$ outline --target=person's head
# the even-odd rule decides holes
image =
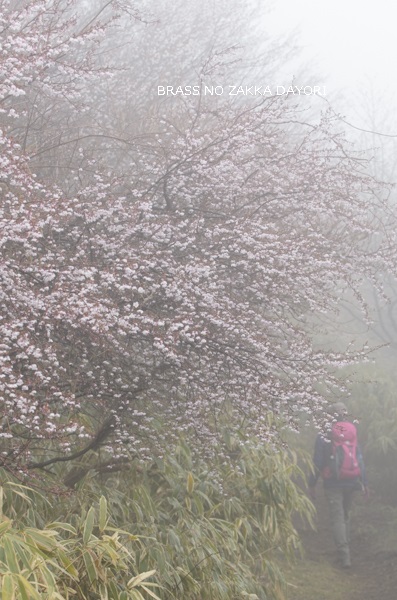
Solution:
[[[340,401],[337,402],[332,404],[331,404],[329,408],[329,414],[334,417],[339,418],[343,418],[348,412],[347,408],[344,402]]]

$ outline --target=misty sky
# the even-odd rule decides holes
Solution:
[[[395,111],[397,102],[397,79],[394,74],[394,63],[397,56],[396,44],[397,10],[389,0],[333,0],[329,2],[314,0],[275,0],[273,13],[269,17],[267,27],[276,33],[298,29],[300,42],[304,47],[301,57],[311,62],[324,77],[328,93],[334,102],[342,94],[346,102],[354,104],[361,94],[371,93],[376,95],[381,103]]]

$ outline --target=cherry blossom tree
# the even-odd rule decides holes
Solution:
[[[314,350],[310,315],[337,310],[341,289],[347,285],[359,296],[361,278],[365,276],[376,283],[378,273],[396,269],[395,230],[387,205],[387,191],[378,186],[338,131],[331,111],[306,121],[304,111],[289,96],[256,98],[250,102],[234,102],[226,97],[168,98],[154,114],[144,134],[111,130],[112,114],[106,122],[106,133],[93,130],[91,97],[86,95],[96,82],[98,98],[111,86],[111,71],[103,62],[101,41],[107,27],[117,27],[115,12],[95,14],[84,26],[75,18],[75,2],[51,0],[25,2],[17,9],[0,0],[1,45],[0,79],[2,168],[1,177],[1,240],[0,389],[2,410],[0,456],[2,465],[15,473],[33,473],[104,448],[103,464],[110,467],[132,456],[145,457],[161,453],[181,434],[193,438],[196,451],[214,453],[225,428],[265,441],[278,439],[269,415],[274,414],[294,428],[302,411],[316,419],[328,398],[345,392],[345,385],[338,377],[338,367],[364,357],[366,349],[337,353]],[[53,134],[59,117],[61,136]]]

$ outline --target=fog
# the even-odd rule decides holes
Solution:
[[[396,262],[394,192],[387,184],[394,177],[393,139],[378,134],[377,127],[388,130],[391,112],[364,88],[348,92],[346,81],[365,75],[357,60],[374,48],[368,77],[373,90],[376,83],[373,61],[388,49],[384,43],[364,46],[369,15],[362,11],[357,27],[352,28],[354,9],[339,23],[337,7],[327,15],[308,2],[299,11],[285,2],[271,6],[257,2],[195,2],[119,3],[70,2],[57,1],[48,12],[40,2],[17,2],[12,44],[3,30],[5,53],[2,86],[4,128],[9,146],[15,153],[4,188],[22,185],[12,172],[23,164],[20,152],[29,162],[28,194],[35,194],[34,177],[42,181],[44,198],[55,196],[63,210],[43,201],[41,217],[30,223],[60,247],[51,254],[48,244],[39,250],[29,246],[27,260],[49,251],[44,281],[56,280],[58,254],[75,265],[64,273],[74,281],[75,306],[68,299],[69,283],[61,286],[64,309],[72,321],[71,338],[80,330],[79,319],[102,332],[118,358],[104,378],[103,392],[126,387],[116,323],[123,325],[126,347],[138,336],[132,353],[140,357],[128,367],[133,405],[145,406],[145,394],[163,396],[170,385],[177,407],[182,389],[197,386],[191,394],[195,401],[205,398],[201,385],[211,388],[203,413],[211,412],[214,398],[233,395],[239,407],[246,392],[250,410],[257,412],[267,407],[286,414],[292,426],[298,409],[316,414],[324,400],[316,387],[316,379],[326,378],[332,395],[339,364],[360,359],[373,345],[395,346],[393,293]],[[240,334],[254,353],[261,354],[266,366],[257,374],[247,359],[240,361]],[[211,363],[206,334],[218,339],[212,347],[217,376],[190,374],[191,365]],[[201,343],[192,349],[200,356],[189,362],[190,347],[172,332],[193,328]],[[4,211],[10,246],[19,240],[19,215]],[[221,351],[218,327],[229,340],[233,358]],[[80,349],[86,360],[99,360],[85,338]],[[285,379],[282,366],[295,356],[294,373]],[[271,372],[281,384],[284,393],[271,394]],[[332,355],[330,378],[325,353],[331,349],[345,354]],[[316,370],[313,352],[325,352]],[[233,361],[234,385],[225,375]],[[13,190],[11,206],[18,206],[20,194]],[[302,356],[307,356],[304,370],[297,367]],[[93,264],[85,272],[87,251]],[[256,395],[263,397],[264,407],[255,404]],[[37,231],[27,245],[42,239]],[[84,369],[76,358],[83,386]],[[212,433],[206,425],[200,437]],[[194,410],[187,408],[191,425]],[[12,268],[10,278],[22,271]],[[123,372],[115,383],[114,372]],[[342,379],[340,393],[347,392]],[[83,239],[87,250],[78,249]],[[95,302],[104,303],[99,313]],[[98,370],[109,366],[99,361]]]
[[[379,106],[386,108],[397,89],[397,85],[390,69],[395,54],[394,35],[394,9],[384,0],[377,2],[366,2],[337,0],[331,4],[324,4],[309,0],[297,3],[287,0],[280,0],[274,4],[273,10],[268,19],[267,24],[274,32],[296,31],[302,48],[299,58],[307,60],[320,71],[325,80],[331,99],[337,101],[340,94],[346,103],[355,103],[357,96],[376,93]],[[354,110],[354,106],[346,105],[347,110]]]
[[[14,510],[11,492],[7,495],[2,537],[10,535],[3,583],[11,598],[25,580],[17,574],[16,559],[31,586],[54,588],[51,566],[35,578],[38,550],[42,567],[58,548],[42,535],[14,553],[12,546],[24,528],[53,526],[71,557],[59,553],[62,564],[74,564],[71,585],[84,584],[88,596],[136,598],[133,588],[152,576],[159,585],[150,597],[229,599],[235,597],[283,599],[283,572],[299,543],[292,519],[296,510],[310,522],[313,512],[291,444],[310,451],[315,431],[329,431],[330,404],[344,400],[350,419],[359,421],[373,504],[361,505],[363,526],[352,542],[366,548],[358,581],[368,582],[368,571],[381,562],[376,549],[390,529],[389,549],[397,557],[397,540],[387,522],[372,547],[366,543],[376,528],[376,512],[396,518],[397,396],[397,215],[394,183],[397,175],[395,93],[390,70],[395,35],[386,4],[333,3],[245,0],[142,0],[0,0],[0,476],[8,485],[32,483],[51,498],[51,507],[33,509],[31,489]],[[97,552],[128,532],[131,554],[122,562],[123,545],[109,551],[110,560]],[[106,536],[109,507],[121,532]],[[369,496],[364,477],[354,482]],[[309,574],[321,572],[315,556]],[[57,584],[64,585],[64,567]]]

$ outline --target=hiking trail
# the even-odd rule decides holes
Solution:
[[[317,511],[315,518],[317,531],[313,531],[308,525],[298,524],[297,528],[302,540],[304,555],[291,570],[288,577],[290,583],[286,600],[380,600],[397,600],[397,509],[383,504],[373,495],[367,500],[357,492],[351,517],[351,544],[352,569],[342,570],[336,563],[336,552],[330,528],[328,508],[322,486],[318,486],[315,504]]]

